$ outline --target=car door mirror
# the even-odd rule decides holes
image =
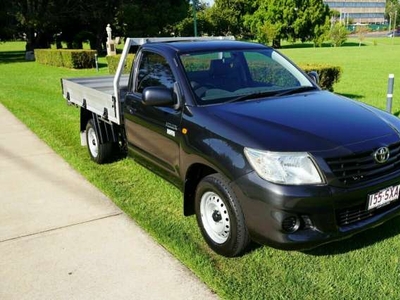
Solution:
[[[319,76],[317,72],[316,71],[312,71],[308,73],[308,76],[317,84],[319,84]]]
[[[157,86],[153,87],[147,87],[143,90],[142,97],[142,101],[143,105],[148,106],[173,106],[175,103],[173,92],[171,89],[161,86]]]

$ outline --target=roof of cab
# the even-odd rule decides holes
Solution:
[[[240,50],[263,49],[268,49],[269,47],[261,44],[249,42],[234,41],[230,40],[210,40],[208,41],[187,41],[161,42],[147,43],[142,47],[147,48],[168,49],[175,52],[184,53],[210,51],[217,51]]]

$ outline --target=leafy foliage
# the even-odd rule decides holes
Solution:
[[[158,36],[172,35],[171,25],[185,18],[189,7],[188,1],[182,0],[166,0],[162,1],[154,0],[141,1],[137,0],[130,0],[123,3],[118,11],[116,16],[118,27],[122,35],[129,36],[143,37]]]
[[[390,29],[392,29],[400,24],[400,2],[399,2],[396,0],[388,0],[386,1],[385,18],[390,22],[392,23],[388,25],[392,28]]]
[[[16,31],[15,28],[16,24],[15,23],[15,19],[13,19],[10,15],[9,7],[11,6],[11,0],[3,0],[1,1],[0,2],[0,41],[5,40],[12,38]]]
[[[194,21],[193,14],[193,1],[185,0],[167,0],[163,1],[151,0],[146,1],[134,0],[39,0],[3,0],[0,4],[0,39],[9,39],[15,35],[25,33],[27,42],[27,50],[32,50],[38,48],[49,48],[52,43],[56,43],[58,49],[62,47],[62,42],[66,42],[68,49],[81,49],[83,42],[89,42],[91,49],[96,49],[99,53],[105,50],[106,33],[105,29],[107,24],[111,24],[113,37],[140,36],[144,37],[153,36],[193,36]],[[271,43],[274,47],[279,48],[282,40],[294,41],[299,39],[303,42],[312,41],[315,46],[321,46],[323,41],[329,37],[330,19],[330,12],[328,6],[324,4],[322,0],[216,0],[211,7],[202,0],[195,1],[197,29],[199,35],[233,35],[240,39],[255,39],[263,43]],[[340,39],[336,27],[332,33],[334,40],[339,40],[335,45],[340,45]]]
[[[109,73],[111,74],[115,74],[118,66],[121,55],[117,54],[119,55],[107,56],[106,58],[108,66]],[[131,67],[132,67],[135,55],[133,54],[128,54],[127,58],[125,62],[123,73],[126,74],[127,74],[131,71]]]
[[[307,73],[312,72],[310,71],[315,71],[318,73],[319,79],[319,86],[323,89],[330,90],[328,91],[333,91],[333,85],[338,82],[341,76],[342,72],[342,68],[338,66],[336,66],[325,64],[300,64],[299,67]]]
[[[27,42],[27,50],[32,50],[38,48],[49,48],[51,43],[56,42],[57,47],[61,47],[61,41],[66,42],[69,48],[82,48],[82,42],[89,41],[92,49],[100,50],[105,49],[106,32],[105,28],[109,22],[114,29],[113,36],[124,36],[128,35],[139,36],[154,36],[165,35],[170,25],[185,17],[189,4],[187,0],[170,0],[162,1],[150,0],[146,1],[132,0],[93,0],[89,1],[83,0],[3,0],[0,4],[0,26],[0,38],[10,38],[11,34],[3,28],[12,28],[8,25],[13,25],[13,32],[25,33]]]
[[[324,4],[322,0],[257,0],[257,8],[254,14],[247,14],[245,18],[245,22],[260,42],[266,43],[271,42],[273,47],[280,48],[281,39],[295,40],[299,38],[302,42],[307,41],[315,41],[317,45],[322,43],[320,38],[329,26],[329,10],[328,6]]]
[[[196,8],[197,12],[197,26],[199,35],[233,35],[240,38],[242,37],[249,38],[249,33],[244,23],[244,16],[248,13],[254,12],[254,9],[252,5],[253,1],[247,0],[231,0],[227,1],[223,0],[216,0],[212,8],[203,2],[197,2],[198,4]],[[193,35],[193,25],[194,21],[193,16],[193,9],[190,7],[186,18],[174,26],[177,35],[185,36],[189,36]]]
[[[96,51],[92,50],[70,50],[62,49],[64,50],[48,49],[35,49],[35,55],[36,61],[41,64],[59,67],[63,67],[67,68],[76,69],[92,68],[94,64],[95,57]]]
[[[339,47],[345,43],[347,39],[347,37],[349,33],[346,27],[342,24],[338,22],[332,26],[330,33],[330,36],[333,46],[338,47]]]
[[[357,36],[359,40],[359,46],[361,46],[361,44],[365,39],[366,35],[369,31],[369,28],[366,26],[364,26],[360,25],[362,26],[357,26],[356,31]]]
[[[214,26],[215,34],[221,35],[234,35],[240,37],[245,37],[249,35],[247,29],[244,25],[244,18],[246,14],[252,14],[255,10],[253,3],[255,1],[247,0],[216,0],[214,4],[210,10],[210,18]]]
[[[205,3],[199,2],[196,8],[196,16],[197,32],[199,36],[210,35],[214,35],[214,27],[210,13],[210,9]],[[179,22],[173,25],[172,28],[174,35],[179,36],[194,36],[194,14],[193,7],[189,7],[186,18]]]

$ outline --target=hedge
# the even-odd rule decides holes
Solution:
[[[121,57],[121,55],[119,54],[117,55],[107,56],[106,58],[108,65],[109,74],[115,74],[118,66],[119,61]],[[123,73],[126,74],[130,73],[131,69],[134,59],[135,55],[133,54],[128,54],[125,64],[124,68]]]
[[[93,68],[95,64],[95,58],[96,50],[80,50],[58,49],[35,49],[35,59],[38,63],[48,65],[59,67],[64,67],[74,69]]]
[[[319,77],[319,86],[324,89],[331,91],[333,91],[333,85],[339,81],[342,71],[341,67],[337,66],[328,65],[308,64],[300,64],[299,67],[304,71],[307,73],[312,71],[316,71],[318,73]]]

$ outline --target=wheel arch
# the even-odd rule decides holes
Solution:
[[[102,144],[110,142],[114,143],[118,142],[119,138],[119,126],[113,123],[110,123],[101,119],[102,118],[86,109],[81,107],[80,120],[80,132],[83,133],[86,129],[87,124],[89,120],[93,119],[96,131]]]
[[[89,121],[89,120],[93,118],[93,113],[86,109],[82,107],[80,109],[80,132],[84,132],[86,129],[87,124]]]
[[[197,186],[202,179],[208,175],[218,173],[218,171],[211,167],[201,163],[196,163],[191,165],[187,171],[186,174],[184,188],[184,199],[183,207],[185,216],[189,216],[195,214],[195,194]]]

